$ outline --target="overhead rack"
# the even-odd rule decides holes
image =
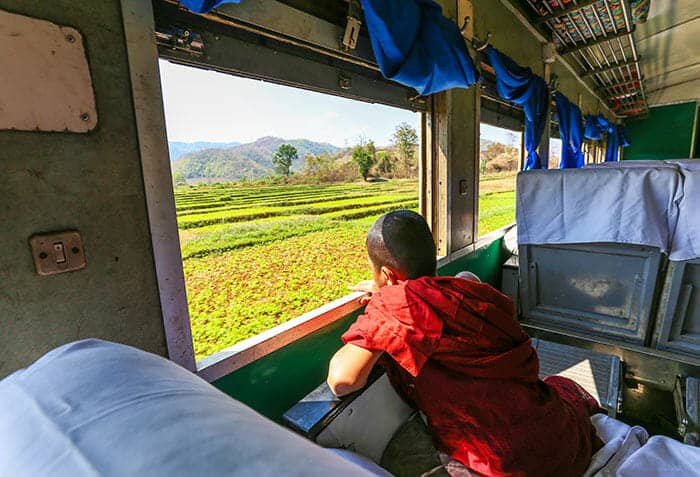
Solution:
[[[525,9],[532,24],[550,38],[556,46],[558,53],[578,65],[581,78],[589,80],[602,99],[621,117],[629,117],[648,113],[648,106],[644,85],[644,80],[633,35],[634,23],[629,5],[625,0],[525,0],[520,2]]]

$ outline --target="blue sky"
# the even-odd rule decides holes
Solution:
[[[405,121],[418,129],[419,114],[387,106],[362,102],[189,67],[177,65],[161,60],[160,65],[168,137],[169,141],[251,142],[262,136],[275,136],[287,139],[304,138],[320,142],[327,142],[341,147],[355,145],[360,137],[373,140],[379,146],[388,145],[396,125]],[[505,131],[483,125],[481,134],[489,139],[506,141]]]

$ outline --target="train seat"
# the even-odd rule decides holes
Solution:
[[[387,474],[370,471],[366,461],[353,463],[318,446],[263,417],[183,368],[161,357],[126,346],[97,340],[84,340],[62,346],[48,353],[28,368],[19,371],[0,381],[0,475],[18,477],[56,476],[62,477],[134,475],[163,476],[230,475],[243,476],[374,476]]]
[[[696,291],[700,284],[700,224],[696,217],[696,205],[700,199],[700,160],[678,160],[674,161],[631,161],[593,165],[583,169],[554,171],[529,171],[518,175],[518,232],[519,252],[503,266],[503,291],[518,300],[519,315],[524,324],[543,330],[652,348],[700,359],[700,305]]]

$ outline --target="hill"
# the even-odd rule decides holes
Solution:
[[[298,150],[298,159],[293,161],[291,169],[295,172],[302,170],[305,156],[309,154],[317,155],[325,153],[335,153],[341,149],[328,143],[319,143],[304,139],[293,139],[289,140],[275,137],[263,137],[251,143],[242,144],[226,148],[212,148],[194,152],[185,155],[172,163],[173,172],[180,172],[189,180],[221,180],[258,179],[274,173],[272,158],[281,144],[292,144]]]
[[[207,149],[222,148],[227,148],[242,144],[239,142],[207,142],[203,141],[191,142],[187,142],[169,141],[168,143],[170,158],[172,162],[187,154]]]

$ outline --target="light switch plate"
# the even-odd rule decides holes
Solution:
[[[81,235],[76,231],[67,231],[49,234],[34,235],[29,239],[36,271],[40,275],[50,275],[82,269],[86,267],[86,262]]]

